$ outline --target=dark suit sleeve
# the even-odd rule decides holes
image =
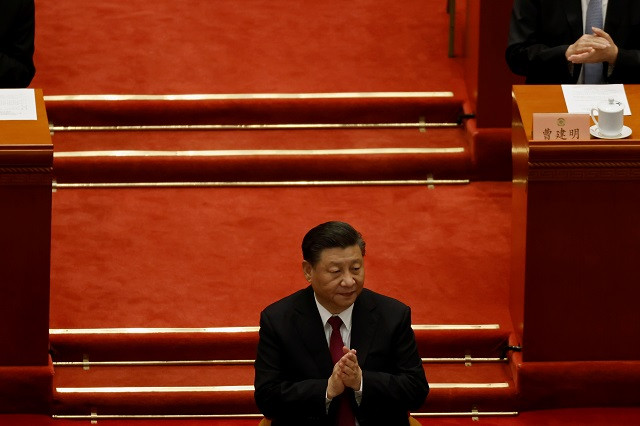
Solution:
[[[419,408],[424,402],[429,390],[421,359],[418,353],[415,336],[411,327],[411,310],[406,305],[400,320],[396,326],[388,343],[389,352],[384,354],[370,353],[363,369],[363,386],[362,401],[359,409],[365,419],[383,418],[391,412],[402,414],[406,417],[406,413]]]
[[[35,69],[33,61],[35,24],[35,10],[33,0],[15,0],[4,3],[0,7],[0,31],[0,88],[15,88],[28,87],[35,73]]]
[[[326,407],[325,400],[328,376],[324,378],[313,378],[302,380],[296,380],[292,372],[292,364],[301,360],[292,359],[291,352],[287,350],[286,339],[276,331],[273,324],[279,322],[270,318],[268,313],[262,312],[260,322],[260,336],[255,366],[255,400],[261,412],[268,418],[288,419],[308,419],[308,424],[314,424],[326,416]],[[282,329],[287,327],[278,327]]]
[[[623,49],[619,49],[617,60],[612,73],[607,80],[608,83],[640,84],[640,50]]]
[[[505,55],[506,61],[512,72],[516,74],[526,76],[528,83],[551,84],[574,83],[579,73],[579,66],[571,67],[566,60],[565,53],[569,46],[569,31],[565,18],[564,22],[554,15],[542,16],[540,0],[515,0],[513,7],[509,31],[509,40]],[[554,14],[559,12],[553,10]]]
[[[605,30],[609,33],[619,49],[616,63],[611,74],[607,79],[608,83],[640,84],[640,3],[634,0],[621,1],[610,2],[607,10],[607,14]]]

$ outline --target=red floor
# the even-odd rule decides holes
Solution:
[[[251,0],[235,1],[157,0],[151,9],[146,0],[102,0],[89,5],[82,0],[47,1],[37,0],[36,77],[31,86],[44,88],[46,95],[93,93],[163,94],[168,93],[229,93],[397,91],[451,90],[458,93],[466,93],[461,67],[457,60],[447,58],[448,17],[444,3],[438,0],[377,1],[369,0],[308,2]],[[458,26],[458,46],[464,39]]]
[[[299,188],[221,188],[199,189],[59,190],[53,198],[51,328],[256,326],[260,310],[273,301],[302,287],[300,241],[306,230],[323,221],[335,219],[350,221],[367,239],[367,286],[403,300],[412,305],[414,324],[499,324],[504,329],[511,329],[507,306],[510,244],[510,183],[475,183],[467,185],[436,186],[433,190],[423,186]]]

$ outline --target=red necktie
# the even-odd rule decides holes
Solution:
[[[340,327],[343,323],[339,316],[332,316],[328,321],[332,328],[332,332],[330,338],[330,351],[334,365],[342,358],[343,354],[342,348],[344,345],[340,332]],[[350,388],[346,388],[344,393],[333,400],[337,399],[338,407],[338,417],[337,426],[355,426],[355,419],[349,399],[352,393]]]

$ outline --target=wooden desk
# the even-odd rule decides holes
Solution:
[[[0,265],[0,341],[3,349],[0,353],[0,366],[45,366],[49,364],[48,349],[51,212],[53,149],[41,90],[36,90],[37,121],[0,121],[0,242],[1,246]]]
[[[594,139],[587,141],[558,143],[531,140],[532,112],[567,112],[560,86],[514,86],[512,140],[513,176],[513,251],[511,296],[510,305],[515,328],[523,348],[523,361],[640,360],[640,272],[637,267],[640,263],[640,86],[625,86],[633,117],[625,116],[625,123],[633,132],[630,138],[614,141]]]

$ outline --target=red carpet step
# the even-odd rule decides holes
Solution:
[[[506,308],[510,191],[510,184],[476,183],[469,185],[441,187],[383,187],[224,189],[60,190],[54,194],[52,253],[52,306],[51,325],[54,330],[122,328],[133,327],[133,333],[51,333],[53,360],[161,360],[254,357],[257,332],[224,334],[218,342],[203,334],[134,333],[140,327],[256,326],[261,308],[300,287],[299,240],[308,227],[337,216],[355,224],[367,238],[367,286],[410,303],[414,324],[499,324],[500,329],[415,330],[424,358],[498,356],[510,333],[510,319]],[[227,412],[253,409],[252,390],[216,393],[214,402],[210,392],[193,392],[188,386],[251,386],[253,371],[251,364],[238,366],[90,367],[88,371],[55,365],[56,412],[89,412],[93,406],[102,411],[195,411],[213,407]],[[506,364],[472,363],[471,367],[441,363],[424,365],[433,386],[433,409],[470,411],[473,406],[514,408],[515,392]],[[146,391],[135,396],[91,391],[84,393],[64,392],[65,388],[111,387],[115,386],[178,387],[188,392],[168,392],[152,397]],[[484,384],[461,388],[450,383]]]
[[[463,146],[441,148],[400,146],[379,148],[303,149],[283,150],[273,149],[243,150],[153,151],[146,149],[111,151],[55,152],[54,157],[54,174],[58,184],[121,184],[128,186],[141,183],[164,184],[184,183],[202,186],[224,184],[259,185],[272,182],[294,185],[304,182],[344,183],[349,184],[388,182],[401,184],[406,181],[418,181],[426,185],[431,180],[456,179],[465,182],[473,173],[469,151]],[[461,130],[451,130],[450,137],[455,141],[462,142],[464,135]],[[150,135],[140,134],[139,139]],[[416,130],[416,138],[422,138]],[[311,133],[304,137],[314,137]],[[286,135],[290,139],[295,135]]]
[[[166,125],[242,125],[331,124],[356,124],[360,125],[375,124],[458,123],[463,113],[463,98],[455,97],[452,92],[362,92],[358,93],[240,94],[152,95],[89,95],[45,96],[45,103],[50,123],[55,127],[78,126],[133,126]]]
[[[51,350],[54,362],[153,361],[212,360],[254,360],[258,341],[258,327],[229,327],[205,329],[147,329],[129,330],[125,329],[67,330],[53,329],[50,334]],[[423,358],[500,358],[508,340],[510,331],[500,329],[499,326],[490,324],[474,326],[436,326],[414,325],[419,352]]]
[[[253,365],[229,365],[225,366],[94,367],[88,369],[63,367],[57,368],[54,383],[54,409],[57,414],[89,414],[94,410],[99,414],[235,414],[258,413],[253,400]],[[479,364],[469,366],[442,364],[425,365],[426,373],[432,387],[430,395],[420,411],[433,413],[450,412],[470,412],[473,408],[483,411],[512,411],[516,410],[515,389],[505,363]]]
[[[258,426],[260,418],[226,418],[186,419],[124,419],[110,420],[101,418],[97,420],[99,425],[110,426],[155,426],[159,425],[166,426]],[[43,415],[21,414],[23,415],[0,415],[0,426],[79,426],[90,425],[90,416],[83,419],[63,419],[55,417]]]
[[[422,425],[455,426],[542,426],[624,426],[640,424],[640,408],[635,408],[600,408],[578,409],[547,410],[523,412],[516,416],[496,417],[497,416],[484,417],[474,420],[468,417],[440,418],[435,419],[423,418],[416,418]],[[258,419],[212,419],[182,419],[178,420],[140,419],[128,419],[110,420],[100,419],[98,424],[108,426],[253,426],[258,426]],[[77,420],[61,419],[43,415],[0,415],[0,425],[5,426],[77,426],[81,424],[89,424]],[[88,422],[88,418],[83,421]]]
[[[463,102],[448,92],[410,93],[348,93],[150,96],[105,96],[47,97],[47,108],[54,135],[55,156],[54,171],[58,183],[133,182],[237,182],[268,181],[403,180],[435,178],[467,178],[471,175],[473,159],[467,143],[468,136],[462,125]]]

